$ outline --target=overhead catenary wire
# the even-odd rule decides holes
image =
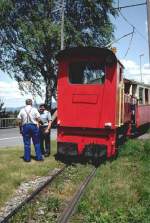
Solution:
[[[128,24],[129,25],[136,30],[136,31],[147,43],[147,40],[145,36],[131,23],[122,13],[120,9],[119,12],[119,13],[121,16]]]
[[[118,10],[127,8],[132,7],[139,6],[146,5],[146,2],[132,5],[120,6],[119,5],[119,0],[118,3],[118,7],[113,9],[118,9]]]
[[[124,58],[124,60],[127,55],[131,47],[132,42],[134,34],[134,32],[135,28],[133,26],[133,32],[131,34],[131,38],[129,44],[129,45],[125,54]]]

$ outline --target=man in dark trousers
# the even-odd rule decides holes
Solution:
[[[46,106],[45,104],[41,104],[39,108],[40,116],[40,143],[42,154],[46,157],[50,155],[50,137],[51,121],[52,121],[51,114],[50,112],[46,110]]]
[[[40,147],[39,134],[39,125],[40,115],[37,109],[33,107],[32,106],[32,101],[31,99],[27,99],[26,102],[26,106],[20,110],[19,114],[18,115],[20,130],[21,135],[22,133],[24,144],[24,161],[29,162],[30,162],[31,158],[31,137],[33,142],[35,148],[36,158],[37,161],[39,161],[43,160],[41,151]]]

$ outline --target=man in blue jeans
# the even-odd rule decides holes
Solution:
[[[26,102],[26,106],[20,110],[19,114],[18,115],[18,119],[20,120],[19,124],[20,128],[20,133],[22,134],[24,143],[24,161],[29,162],[30,162],[31,158],[31,137],[35,148],[36,158],[37,161],[41,161],[43,160],[41,151],[40,147],[39,132],[39,125],[40,115],[37,109],[33,107],[32,106],[32,101],[31,99],[27,99]]]

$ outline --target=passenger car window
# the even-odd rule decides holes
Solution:
[[[100,83],[98,84],[103,84],[105,80],[105,66],[101,64],[93,62],[77,62],[75,63],[71,63],[69,66],[69,79],[70,83],[75,84],[95,84]]]
[[[140,87],[139,90],[139,103],[142,104],[143,104],[144,100],[143,102],[143,91],[144,89]]]

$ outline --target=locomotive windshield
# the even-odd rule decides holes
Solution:
[[[85,62],[75,62],[70,64],[69,67],[69,79],[70,83],[75,84],[103,84],[105,80],[105,66],[102,64],[97,63],[93,62],[88,62],[83,61]]]

